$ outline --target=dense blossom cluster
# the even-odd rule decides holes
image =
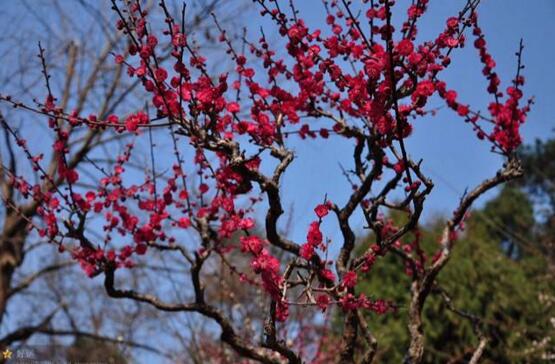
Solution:
[[[530,105],[521,106],[523,78],[519,73],[504,95],[499,91],[501,83],[492,57],[488,52],[472,1],[459,16],[447,19],[444,30],[433,40],[416,43],[418,19],[426,12],[428,1],[417,1],[407,9],[407,18],[398,32],[391,22],[392,1],[363,2],[368,29],[359,18],[352,17],[350,6],[335,0],[325,1],[327,16],[324,29],[312,29],[300,18],[287,16],[274,1],[258,0],[262,15],[273,20],[286,44],[285,52],[272,49],[263,33],[257,43],[244,40],[248,52],[241,54],[222,28],[220,39],[234,64],[234,72],[211,73],[209,60],[200,55],[184,26],[172,18],[162,1],[167,27],[160,36],[151,31],[148,13],[134,0],[129,7],[115,5],[117,28],[129,37],[129,48],[115,56],[115,62],[141,83],[156,115],[143,110],[99,120],[94,114],[86,117],[58,108],[51,90],[39,112],[49,116],[49,126],[56,135],[52,150],[57,159],[57,173],[43,170],[41,159],[14,131],[12,134],[46,184],[29,182],[17,175],[11,179],[23,197],[36,202],[42,222],[31,225],[63,250],[74,241],[70,252],[90,277],[123,267],[132,268],[137,255],[146,255],[150,249],[182,249],[193,252],[186,255],[195,272],[215,253],[224,255],[238,250],[251,259],[250,267],[276,308],[275,320],[286,321],[290,304],[318,306],[323,312],[334,303],[346,311],[363,309],[382,314],[394,309],[395,304],[384,299],[372,299],[355,290],[362,275],[369,273],[378,258],[394,250],[405,259],[406,274],[414,278],[424,274],[428,260],[419,245],[418,220],[424,200],[434,186],[407,156],[404,141],[413,132],[412,118],[425,115],[430,99],[436,94],[465,121],[471,122],[479,137],[489,140],[497,151],[509,157],[520,143],[519,128],[524,121]],[[343,208],[327,200],[313,209],[317,219],[310,223],[304,243],[291,242],[277,230],[277,220],[283,212],[280,201],[280,178],[294,158],[285,141],[292,134],[305,138],[347,138],[355,144],[353,176],[346,174],[354,192]],[[135,142],[147,136],[146,130],[167,130],[167,137],[173,146],[175,162],[163,180],[148,171],[141,182],[125,173],[136,142],[130,143],[109,170],[104,170],[96,188],[85,188],[78,184],[83,178],[72,165],[71,132],[79,127],[133,134]],[[493,100],[486,115],[459,101],[457,93],[438,77],[450,64],[453,51],[466,45],[465,29],[471,27]],[[359,256],[353,256],[354,236],[348,220],[359,207],[377,241]],[[323,219],[337,219],[344,242],[324,240]],[[382,214],[390,208],[409,212],[409,225],[397,227]],[[264,238],[255,224],[254,208],[262,200],[268,201]],[[93,219],[100,218],[105,241],[91,241],[86,230],[98,227]],[[196,232],[198,246],[185,246],[180,239],[182,230]],[[339,255],[333,268],[328,260],[329,246],[335,244]],[[400,185],[401,202],[397,205],[390,199]],[[171,48],[168,60],[159,57],[165,47]],[[374,180],[385,180],[385,187],[372,186]],[[239,248],[229,242],[239,235]],[[4,101],[20,106],[9,97],[1,96]],[[264,172],[275,167],[271,175]]]

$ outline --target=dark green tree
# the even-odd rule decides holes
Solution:
[[[478,344],[480,334],[489,339],[482,361],[489,363],[531,363],[544,362],[549,355],[555,353],[555,344],[551,341],[555,334],[550,318],[555,316],[555,310],[552,304],[555,293],[555,286],[546,274],[547,260],[542,252],[533,241],[535,232],[532,204],[527,195],[519,189],[511,186],[504,189],[480,211],[476,211],[469,217],[465,229],[456,245],[451,262],[439,276],[434,291],[424,309],[426,344],[425,363],[466,363]],[[402,272],[403,260],[397,255],[388,254],[386,258],[378,259],[373,268],[373,273],[358,287],[367,294],[390,299],[398,304],[398,312],[394,315],[369,317],[371,327],[375,328],[376,338],[379,344],[379,362],[390,363],[401,363],[408,340],[406,307],[410,298],[409,289],[411,278]],[[424,251],[431,252],[435,250],[443,224],[439,221],[431,226],[419,228],[422,235],[421,247]],[[402,215],[392,216],[394,220],[402,219]],[[373,237],[369,236],[367,241],[371,244]]]

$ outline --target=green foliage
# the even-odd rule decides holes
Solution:
[[[491,363],[531,363],[542,362],[545,354],[555,352],[555,343],[548,341],[546,346],[536,345],[546,340],[553,340],[555,333],[550,318],[555,316],[555,308],[547,301],[555,296],[555,285],[548,277],[546,259],[530,242],[533,237],[533,216],[532,207],[525,194],[515,188],[507,187],[481,211],[475,212],[468,220],[465,232],[457,242],[451,259],[438,278],[438,285],[451,297],[456,308],[480,317],[482,321],[482,329],[490,340],[482,362]],[[401,362],[408,344],[407,319],[407,309],[410,296],[410,278],[405,274],[401,259],[392,253],[377,261],[373,269],[359,285],[359,290],[372,296],[394,300],[400,307],[396,314],[379,317],[373,315],[368,317],[370,326],[377,337],[379,348],[377,362],[392,363]],[[471,322],[449,310],[438,291],[430,295],[423,312],[426,341],[425,363],[462,363],[467,362],[478,341]],[[423,235],[422,246],[426,252],[435,251],[443,223],[438,221],[432,226],[420,229]],[[507,243],[515,241],[521,246],[527,243],[525,254],[519,254],[516,260],[514,250],[509,252]],[[394,220],[401,217],[393,216]]]
[[[494,199],[488,202],[485,207],[480,213],[481,221],[487,225],[487,232],[488,236],[495,240],[503,242],[509,256],[514,257],[520,253],[515,251],[515,247],[520,246],[524,250],[531,249],[527,240],[532,238],[532,229],[535,224],[534,215],[532,205],[527,196],[519,189],[516,186],[508,185],[503,188],[498,196]]]

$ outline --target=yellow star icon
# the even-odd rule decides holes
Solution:
[[[6,359],[10,359],[12,357],[12,353],[7,347],[6,350],[2,352],[3,358]]]

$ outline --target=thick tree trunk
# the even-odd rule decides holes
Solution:
[[[410,337],[410,345],[404,361],[405,364],[417,364],[422,362],[424,350],[424,338],[421,313],[423,304],[420,292],[420,281],[414,280],[411,286],[411,300],[409,308],[409,322],[408,326]]]
[[[9,297],[9,293],[14,272],[16,268],[22,264],[23,260],[23,247],[27,234],[27,224],[25,218],[8,213],[0,239],[0,323],[1,325],[6,310]]]
[[[345,320],[340,360],[340,364],[350,364],[354,363],[355,352],[357,336],[357,320],[355,311],[349,311],[346,315]]]

